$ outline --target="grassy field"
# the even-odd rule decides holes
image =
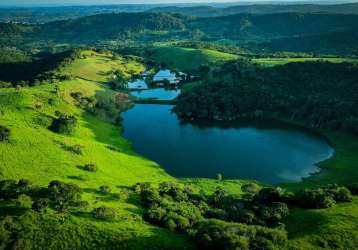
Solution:
[[[293,62],[297,62],[314,61],[321,61],[319,60],[327,61],[333,63],[340,63],[344,62],[357,63],[358,61],[357,59],[345,58],[325,58],[315,57],[313,58],[257,58],[252,60],[253,62],[266,66],[271,66],[282,65]]]
[[[40,216],[34,213],[14,212],[13,204],[8,204],[0,201],[0,217],[12,214],[23,225],[22,236],[37,242],[39,249],[68,249],[91,248],[95,245],[102,249],[121,249],[125,248],[140,249],[181,249],[185,246],[193,247],[186,237],[146,223],[142,218],[143,211],[136,198],[126,195],[127,188],[138,182],[151,182],[155,184],[164,181],[171,181],[192,186],[195,191],[202,190],[207,193],[213,192],[220,185],[232,193],[241,193],[241,185],[250,181],[236,180],[219,181],[206,179],[176,179],[170,176],[157,164],[136,154],[132,149],[130,143],[121,136],[121,128],[86,113],[75,105],[75,100],[69,95],[73,92],[81,92],[85,96],[93,96],[100,91],[109,96],[116,94],[105,86],[108,71],[117,69],[129,75],[144,71],[144,66],[134,61],[129,61],[122,58],[114,58],[109,54],[99,54],[92,51],[85,51],[82,59],[75,60],[72,64],[61,70],[65,73],[70,73],[76,78],[68,81],[17,90],[13,89],[0,89],[0,124],[11,128],[10,143],[0,143],[0,177],[5,178],[27,178],[37,185],[44,186],[54,179],[78,184],[84,191],[84,199],[90,203],[85,212],[74,212],[64,217],[53,212]],[[317,210],[294,209],[286,221],[292,249],[324,249],[330,239],[339,242],[347,249],[354,249],[358,244],[358,199],[351,203],[341,204],[329,209]],[[329,183],[349,183],[358,180],[358,141],[350,136],[336,133],[326,133],[336,151],[335,157],[321,164],[324,169],[322,173],[303,182],[282,185],[284,189],[293,190],[308,187],[313,187]],[[77,116],[79,123],[75,132],[72,136],[60,135],[47,130],[56,110]],[[92,209],[103,205],[115,208],[119,215],[118,221],[104,222],[93,219],[90,213]],[[119,195],[119,199],[112,196],[99,194],[97,190],[102,184],[112,187],[112,193]],[[88,163],[94,163],[99,167],[96,173],[87,172],[78,167]],[[67,150],[68,146],[81,145],[83,153],[79,155]],[[170,51],[182,51],[182,48],[171,48]],[[57,85],[60,91],[55,91]]]
[[[156,48],[151,51],[151,58],[157,62],[164,63],[170,67],[170,68],[182,71],[191,71],[197,69],[202,65],[220,61],[232,60],[238,58],[238,56],[213,50],[205,49],[198,49],[188,48],[169,46],[165,46]]]

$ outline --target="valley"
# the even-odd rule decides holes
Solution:
[[[289,6],[264,5],[215,7],[171,6],[121,6],[126,12],[119,11],[117,6],[85,7],[76,13],[58,7],[41,16],[34,8],[30,14],[21,12],[12,21],[0,23],[0,249],[272,249],[356,249],[358,245],[358,109],[357,16],[353,4],[332,6],[304,5]],[[10,17],[0,11],[0,21]]]

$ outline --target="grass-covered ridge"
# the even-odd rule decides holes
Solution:
[[[200,66],[217,62],[237,59],[238,56],[231,54],[209,49],[198,49],[181,47],[169,46],[165,46],[161,47],[158,47],[151,50],[149,56],[152,59],[158,62],[166,65],[171,68],[183,71],[190,71],[197,70]]]

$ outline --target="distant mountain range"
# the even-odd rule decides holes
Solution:
[[[301,4],[287,3],[285,4],[274,1],[266,4],[261,3],[257,4],[253,4],[249,2],[231,3],[210,3],[204,5],[192,4],[132,4],[110,5],[78,6],[49,7],[7,8],[0,8],[0,21],[4,22],[37,23],[44,23],[52,21],[61,20],[73,19],[86,16],[101,14],[118,13],[127,12],[131,13],[136,12],[150,12],[163,13],[163,12],[184,14],[199,17],[211,17],[224,16],[244,13],[259,14],[286,13],[286,12],[305,13],[322,13],[345,14],[358,14],[358,3],[327,4],[328,2],[320,1],[320,4]]]
[[[231,15],[235,14],[244,13],[260,14],[281,13],[291,12],[300,13],[324,13],[347,14],[358,14],[358,3],[348,3],[346,4],[323,5],[321,4],[262,4],[240,5],[223,8],[208,6],[179,7],[175,6],[161,7],[154,8],[148,11],[153,12],[162,12],[177,13],[196,16],[201,17],[210,17]]]
[[[6,46],[17,44],[25,44],[30,41],[42,41],[46,43],[50,41],[55,43],[91,45],[100,42],[109,41],[117,43],[135,42],[182,41],[186,40],[199,41],[220,41],[225,40],[245,47],[274,50],[281,48],[288,51],[298,51],[339,54],[348,54],[358,52],[358,15],[348,14],[299,13],[251,14],[239,14],[215,17],[196,17],[178,14],[145,12],[135,13],[99,14],[75,19],[51,22],[45,24],[29,25],[9,23],[0,23],[0,42]]]

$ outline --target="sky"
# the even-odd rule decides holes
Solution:
[[[343,2],[354,2],[354,0],[351,1],[339,0],[282,0],[0,0],[0,6],[22,6],[26,7],[31,6],[49,6],[53,5],[57,6],[62,5],[90,5],[113,4],[141,4],[162,3],[166,4],[173,3],[202,3],[215,2],[219,3],[232,2],[246,2],[244,3],[251,2],[280,2],[284,3],[293,2],[304,2],[321,3],[334,2],[338,3]]]

